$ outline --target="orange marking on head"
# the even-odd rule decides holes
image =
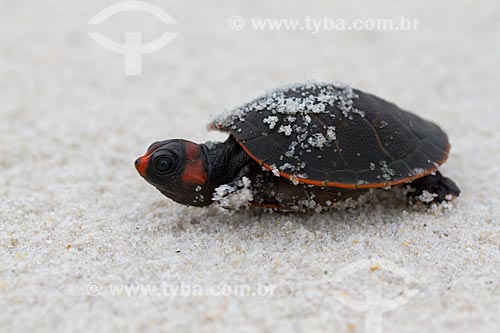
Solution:
[[[201,152],[201,147],[197,144],[187,141],[186,141],[184,146],[185,148],[185,154],[187,160],[194,160],[198,158]]]
[[[203,157],[193,161],[191,160],[187,161],[184,170],[182,174],[182,182],[194,183],[200,185],[205,185],[208,179],[208,176],[205,170],[204,165],[204,161]]]
[[[189,183],[194,183],[198,185],[205,185],[208,179],[208,176],[204,167],[205,163],[204,164],[205,160],[201,153],[201,148],[198,144],[191,142],[187,141],[184,143],[184,147],[186,159],[186,165],[182,174],[182,181]]]
[[[136,160],[135,165],[136,168],[139,173],[142,177],[146,177],[146,170],[148,166],[149,162],[149,155],[144,155]]]

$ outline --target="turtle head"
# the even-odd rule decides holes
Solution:
[[[135,161],[135,166],[139,174],[148,182],[154,186],[163,194],[173,200],[184,205],[199,206],[206,206],[212,204],[211,189],[208,185],[207,161],[204,150],[201,145],[186,140],[176,139],[154,142],[148,149],[146,153]]]

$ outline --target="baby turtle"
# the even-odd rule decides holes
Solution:
[[[216,201],[229,208],[240,204],[284,210],[302,210],[313,208],[335,206],[338,201],[357,197],[368,189],[385,188],[405,183],[410,201],[419,200],[427,204],[450,201],[460,194],[460,190],[452,180],[444,176],[436,169],[447,160],[450,148],[447,136],[437,125],[380,98],[345,85],[316,83],[291,85],[272,91],[241,107],[222,114],[209,127],[230,133],[225,142],[199,144],[180,139],[173,139],[152,143],[145,155],[134,161],[139,174],[166,196],[181,204],[195,206],[207,206]]]

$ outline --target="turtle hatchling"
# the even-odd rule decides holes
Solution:
[[[144,155],[135,161],[135,166],[140,175],[167,197],[183,205],[208,206],[215,202],[226,208],[254,206],[286,211],[300,211],[337,206],[348,198],[355,199],[370,189],[388,189],[396,185],[403,186],[410,202],[420,201],[428,205],[452,200],[460,194],[460,190],[452,180],[443,176],[438,169],[446,160],[451,150],[447,135],[439,126],[378,97],[345,85],[309,82],[287,86],[271,91],[249,103],[220,115],[208,127],[229,133],[225,142],[208,142],[201,144],[181,139],[170,139],[153,143]]]

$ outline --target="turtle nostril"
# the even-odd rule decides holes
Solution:
[[[140,158],[136,159],[134,163],[136,167],[139,163],[140,161]]]

